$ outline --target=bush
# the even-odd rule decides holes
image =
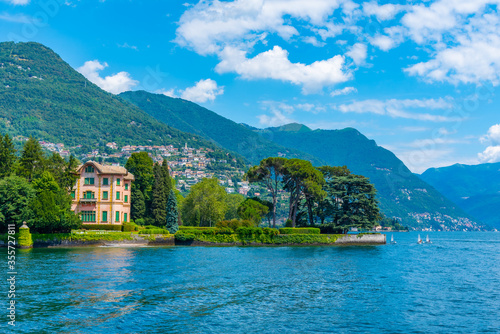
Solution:
[[[145,224],[145,220],[143,218],[139,218],[135,220],[135,222],[137,225],[141,225],[141,226]]]
[[[82,224],[81,228],[87,230],[107,230],[122,231],[122,225],[106,224]]]
[[[318,228],[291,228],[285,227],[287,228],[280,228],[279,230],[279,234],[320,234],[320,229]]]
[[[176,233],[175,234],[175,239],[179,241],[192,241],[195,239],[195,235],[191,233],[185,232],[180,230]]]
[[[163,229],[156,227],[154,229],[148,228],[149,229],[144,229],[139,232],[142,234],[170,234],[170,233],[167,229]]]
[[[19,246],[24,247],[31,247],[33,244],[32,236],[29,229],[27,228],[20,228],[19,231],[18,238],[18,242]]]
[[[214,231],[218,229],[215,227],[205,227],[187,226],[179,226],[179,230],[184,231]]]
[[[234,231],[240,227],[252,227],[254,226],[253,222],[248,220],[243,220],[234,219],[230,220],[227,220],[218,222],[216,225],[217,228],[228,228],[233,230]]]
[[[331,224],[327,224],[321,225],[319,227],[322,235],[323,234],[344,234],[344,228],[340,227],[340,226],[329,223]]]
[[[127,223],[123,223],[122,227],[122,231],[125,232],[130,232],[137,231],[139,230],[139,226],[136,224],[132,222],[125,222]]]
[[[293,223],[293,221],[291,219],[287,219],[285,223],[285,227],[292,227]]]

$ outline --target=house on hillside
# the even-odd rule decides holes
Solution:
[[[79,215],[84,224],[121,224],[130,220],[131,196],[131,184],[135,177],[123,167],[117,166],[104,166],[96,162],[89,161],[77,168],[78,178],[74,187],[71,192],[72,201],[72,210]]]

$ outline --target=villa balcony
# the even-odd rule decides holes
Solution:
[[[97,198],[82,198],[78,201],[82,204],[93,204],[97,202]]]

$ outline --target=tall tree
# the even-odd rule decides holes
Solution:
[[[17,158],[15,154],[16,152],[12,140],[7,133],[3,138],[0,134],[0,178],[2,178],[11,175],[13,166]]]
[[[163,160],[163,162],[161,166],[161,171],[162,169],[164,180],[165,192],[169,197],[170,192],[173,188],[173,184],[169,169],[167,160]]]
[[[167,186],[166,188],[164,173],[162,167],[158,164],[154,164],[154,181],[152,193],[151,214],[155,226],[164,226],[166,219],[166,210],[168,195],[169,193],[166,192]]]
[[[20,160],[19,175],[24,177],[30,181],[37,175],[42,174],[44,167],[44,162],[45,160],[41,145],[39,143],[35,138],[31,137],[24,144]]]
[[[169,196],[168,199],[166,213],[167,213],[166,224],[166,229],[172,234],[176,233],[179,229],[178,220],[179,213],[178,208],[176,196],[174,191],[170,190]]]
[[[131,157],[126,161],[125,167],[129,172],[133,174],[135,178],[132,184],[132,188],[138,188],[142,193],[147,204],[151,198],[151,194],[154,181],[154,177],[153,166],[154,164],[152,159],[147,152],[140,152],[138,153],[132,153]]]
[[[380,211],[378,206],[378,202],[376,198],[376,190],[366,177],[358,175],[351,174],[343,176],[339,176],[328,181],[325,187],[326,191],[334,209],[333,216],[333,224],[342,228],[345,232],[351,227],[356,227],[366,229],[373,227],[380,218]]]
[[[273,228],[276,228],[276,209],[277,199],[278,193],[283,176],[287,159],[278,157],[269,157],[261,161],[259,165],[251,167],[247,173],[246,176],[249,182],[260,182],[264,184],[267,188],[271,195],[273,207],[272,210],[273,224]]]
[[[132,187],[131,190],[131,217],[136,223],[139,219],[143,220],[145,216],[146,212],[146,208],[145,199],[141,191],[138,187]]]
[[[36,193],[31,184],[24,178],[17,176],[9,176],[0,180],[0,227],[2,231],[6,231],[8,224],[14,224],[18,227],[22,226],[22,222],[31,218],[32,212],[29,208],[29,204],[36,195]]]
[[[227,206],[227,209],[224,220],[229,220],[238,218],[238,207],[239,207],[241,203],[245,201],[245,197],[243,195],[239,194],[228,194],[225,201]]]
[[[309,223],[313,224],[314,219],[312,205],[315,199],[320,199],[326,195],[321,186],[325,183],[324,178],[321,172],[312,166],[312,164],[308,161],[297,159],[290,159],[285,163],[283,180],[285,189],[289,191],[290,195],[289,210],[289,218],[292,222],[292,227],[296,227],[296,219],[299,207],[300,201],[305,198],[308,209]]]
[[[227,207],[225,200],[227,194],[224,188],[219,185],[218,179],[214,178],[205,178],[198,183],[192,186],[191,191],[185,199],[182,210],[182,219],[184,225],[199,226],[215,226],[216,223],[224,219],[225,214]]]
[[[325,196],[323,199],[318,201],[316,209],[316,215],[319,217],[321,224],[324,224],[326,219],[333,217],[335,209],[334,203],[329,196]],[[322,166],[318,168],[323,175],[326,184],[332,183],[335,178],[348,175],[351,173],[347,166]]]
[[[259,202],[252,199],[246,199],[240,206],[238,209],[238,215],[241,219],[245,220],[249,220],[253,222],[254,226],[258,226],[261,222],[263,217],[268,214],[269,210],[267,206],[262,204]]]

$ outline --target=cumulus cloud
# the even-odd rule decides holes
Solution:
[[[5,1],[13,5],[26,5],[30,3],[30,0],[7,0]]]
[[[481,143],[489,143],[489,145],[483,152],[478,154],[478,157],[481,162],[485,162],[489,163],[498,162],[500,161],[500,124],[497,124],[490,127],[486,135],[480,138]]]
[[[108,63],[101,63],[97,60],[85,62],[83,66],[77,69],[77,71],[84,75],[87,79],[95,84],[104,90],[114,94],[118,94],[122,92],[130,90],[138,84],[138,81],[132,79],[129,73],[123,71],[103,78],[100,76],[99,72],[108,67]]]
[[[272,79],[279,80],[302,86],[302,90],[304,94],[315,92],[321,89],[325,86],[345,82],[353,76],[350,72],[345,72],[345,61],[344,57],[338,55],[326,60],[317,61],[309,65],[298,63],[292,63],[288,58],[288,52],[276,45],[273,49],[259,54],[252,58],[247,58],[245,52],[232,48],[226,48],[222,53],[222,61],[215,67],[218,73],[234,72],[246,79]]]
[[[358,92],[356,91],[358,90],[354,87],[346,87],[344,88],[332,91],[330,94],[330,96],[335,97],[333,96],[346,95],[352,93]]]
[[[344,113],[354,112],[352,113],[371,113],[379,115],[386,115],[395,118],[401,118],[418,120],[422,121],[443,122],[451,122],[459,120],[456,118],[440,115],[436,115],[428,113],[423,113],[408,111],[412,109],[423,109],[448,110],[453,107],[452,103],[444,99],[405,99],[403,100],[391,99],[383,101],[373,99],[361,101],[357,101],[347,104],[343,104],[332,107]]]
[[[352,46],[348,52],[346,52],[346,56],[351,58],[356,65],[359,66],[364,64],[366,60],[367,56],[367,46],[361,43],[357,43]]]
[[[371,16],[371,15],[376,16],[378,20],[383,21],[393,19],[395,15],[404,10],[405,6],[392,4],[379,5],[374,1],[363,4],[363,10],[366,15]]]
[[[174,89],[166,90],[165,89],[156,91],[156,93],[162,94],[174,98],[180,98],[191,101],[197,103],[204,103],[208,101],[213,102],[217,96],[223,94],[224,90],[224,86],[218,86],[215,80],[209,79],[204,79],[206,80],[201,80],[195,83],[195,85],[187,88],[183,90],[178,90]]]

